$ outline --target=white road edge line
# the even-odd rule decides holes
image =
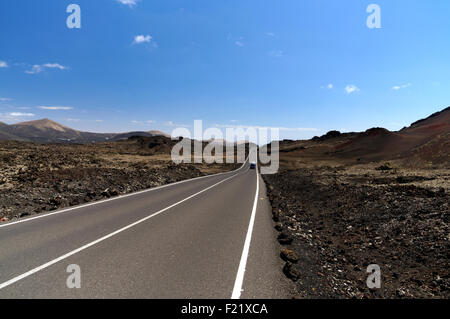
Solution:
[[[259,190],[259,181],[258,166],[257,163],[255,168],[256,174],[256,190],[252,212],[246,237],[242,254],[234,286],[231,299],[240,299],[241,294],[243,290],[242,288],[246,267],[252,235],[255,219],[257,207],[258,198]]]
[[[17,282],[36,273],[76,254],[107,239],[112,237],[141,223],[158,215],[184,202],[197,196],[218,185],[223,183],[228,180],[240,175],[241,174],[236,174],[231,176],[188,197],[161,210],[153,214],[139,220],[107,235],[81,247],[48,262],[31,270],[13,278],[5,282],[0,284],[0,290]]]
[[[218,173],[217,174],[202,176],[173,183],[160,186],[153,188],[131,193],[107,199],[81,205],[49,213],[44,213],[37,216],[24,219],[12,222],[7,223],[0,225],[0,228],[11,226],[13,225],[30,221],[37,219],[46,217],[66,212],[99,204],[132,196],[161,189],[168,187],[173,186],[191,181],[227,174],[236,172],[242,169],[245,165],[248,160],[248,156],[242,166],[234,171]]]

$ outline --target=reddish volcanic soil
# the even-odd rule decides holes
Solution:
[[[312,161],[324,164],[351,164],[368,163],[388,160],[398,162],[403,167],[421,167],[425,166],[434,167],[446,167],[450,161],[449,151],[450,147],[450,107],[440,112],[434,114],[428,118],[414,123],[409,127],[397,132],[391,132],[382,128],[374,128],[362,133],[347,133],[331,132],[324,136],[306,141],[284,141],[280,143],[281,161],[288,165],[294,163],[308,163]]]
[[[450,160],[450,109],[448,108],[397,132],[392,132],[379,128],[371,129],[363,133],[341,134],[333,131],[309,141],[284,141],[280,143],[280,170],[277,174],[264,176],[273,210],[274,227],[279,231],[278,240],[284,247],[279,256],[287,262],[281,271],[296,283],[297,289],[296,298],[450,298],[450,233],[449,229],[450,209]],[[368,289],[366,282],[368,275],[366,269],[371,264],[380,265],[382,284],[380,289]]]

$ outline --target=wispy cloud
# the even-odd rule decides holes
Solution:
[[[275,33],[273,32],[267,32],[266,35],[270,37],[274,37],[275,35]]]
[[[242,36],[238,37],[233,36],[231,33],[228,33],[227,38],[228,41],[230,41],[234,42],[234,45],[241,47],[245,46],[244,39]]]
[[[150,43],[152,39],[152,36],[150,35],[138,35],[134,37],[134,39],[133,44]]]
[[[105,121],[101,120],[95,120],[95,122],[99,123],[103,123]]]
[[[269,56],[276,57],[278,58],[283,56],[283,51],[281,50],[272,50],[274,51],[270,51],[268,52]]]
[[[173,121],[168,121],[164,123],[166,125],[164,126],[175,127],[190,127],[189,125],[181,124],[174,123]]]
[[[3,61],[0,60],[0,68],[7,68],[8,66],[7,62]]]
[[[144,125],[153,124],[157,122],[153,120],[145,120],[147,121],[139,120],[132,120],[131,123],[135,125]]]
[[[335,87],[334,86],[332,83],[329,83],[329,84],[325,86],[321,86],[322,89],[326,89],[331,90]]]
[[[14,117],[32,117],[36,115],[32,113],[30,113],[14,112],[8,113],[9,116]]]
[[[133,7],[137,5],[137,2],[140,0],[115,0],[118,2],[122,4],[127,5],[130,7]]]
[[[261,129],[266,129],[270,130],[273,129],[277,129],[280,131],[298,131],[311,132],[315,132],[320,131],[320,129],[314,128],[308,128],[298,127],[294,128],[284,127],[275,127],[261,126],[243,125],[239,125],[219,124],[215,124],[216,127],[221,128],[250,129],[248,128]]]
[[[38,108],[45,110],[72,110],[73,108],[74,107],[66,106],[38,106]]]
[[[36,74],[40,73],[46,69],[46,68],[51,69],[67,70],[67,67],[62,65],[58,63],[45,63],[47,64],[39,65],[33,65],[31,69],[24,72],[27,74]]]
[[[35,65],[30,69],[32,70],[28,70],[24,72],[27,74],[35,74],[39,73],[43,71],[43,67],[39,65]]]
[[[406,83],[408,84],[400,85],[392,87],[393,88],[391,89],[396,91],[410,87],[412,84],[410,83]]]
[[[49,63],[42,65],[46,68],[56,68],[61,70],[65,70],[66,68],[66,67],[57,63]]]
[[[34,114],[32,113],[27,113],[15,112],[11,112],[13,113],[9,113],[9,115],[14,116],[34,116]]]
[[[35,115],[31,113],[13,112],[9,113],[0,113],[0,121],[10,123],[15,123],[27,120],[29,120],[30,117],[34,117]]]
[[[11,101],[13,99],[9,98],[0,97],[0,102],[2,102]]]
[[[346,93],[349,94],[360,92],[360,90],[357,86],[353,85],[347,85],[345,89]]]

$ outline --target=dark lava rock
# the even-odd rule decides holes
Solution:
[[[278,239],[279,243],[283,245],[289,245],[293,242],[293,238],[286,232],[284,231],[279,234]]]
[[[294,282],[298,280],[300,276],[300,273],[296,270],[294,265],[290,262],[286,262],[286,263],[283,268],[283,273],[289,278],[294,281]]]
[[[373,172],[362,174],[318,167],[280,170],[277,174],[263,176],[274,211],[283,211],[275,227],[279,232],[278,241],[302,258],[295,264],[287,258],[287,253],[279,254],[287,263],[282,271],[290,278],[298,278],[297,269],[301,271],[301,280],[296,280],[296,291],[292,294],[315,298],[450,298],[450,270],[448,266],[450,248],[448,223],[450,195],[443,189],[436,189],[426,185],[406,185],[402,183],[432,179],[422,171],[397,180],[395,174]],[[366,267],[370,264],[379,264],[382,272],[382,286],[374,292],[366,287]],[[374,177],[386,179],[382,184],[371,183]],[[437,175],[436,179],[443,179]]]
[[[288,261],[293,263],[297,263],[299,259],[298,255],[293,251],[289,249],[282,249],[280,255],[280,256],[284,261]]]

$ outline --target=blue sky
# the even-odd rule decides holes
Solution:
[[[305,138],[323,134],[332,129],[354,131],[380,126],[396,130],[445,107],[450,104],[450,1],[446,0],[344,0],[286,0],[282,1],[250,0],[142,0],[138,1],[126,0],[12,0],[0,2],[0,121],[11,123],[42,118],[50,118],[70,127],[87,131],[110,132],[159,129],[170,133],[175,126],[191,126],[196,119],[204,120],[204,126],[255,126],[283,127],[281,138]],[[81,6],[82,29],[68,29],[66,8],[71,2]],[[366,25],[367,5],[377,3],[381,9],[381,29],[369,29]]]

